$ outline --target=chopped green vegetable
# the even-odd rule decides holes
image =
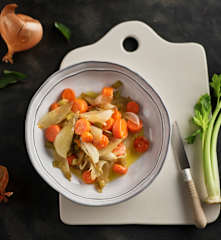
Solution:
[[[112,83],[112,88],[117,89],[121,87],[123,85],[121,81],[116,81],[113,85]]]
[[[78,145],[77,144],[73,144],[73,153],[78,152],[80,149]]]
[[[87,91],[89,92],[82,93],[80,96],[80,98],[84,99],[85,101],[91,105],[95,105],[95,100],[97,96],[98,98],[99,93],[98,93],[91,91]]]
[[[45,141],[45,147],[49,149],[54,149],[54,147],[53,143],[49,142],[50,141]]]
[[[221,75],[214,74],[210,85],[214,92],[216,97],[217,101],[216,107],[212,115],[211,112],[211,97],[207,94],[201,96],[194,108],[193,122],[198,128],[194,133],[187,138],[187,143],[193,143],[197,135],[200,134],[202,138],[203,167],[204,177],[208,196],[206,200],[207,203],[221,203],[220,191],[220,187],[218,167],[217,156],[217,150],[216,152],[218,133],[220,128],[221,122],[221,114],[219,114],[221,107],[221,103],[220,99],[221,95]]]
[[[121,81],[118,81],[116,82],[111,86],[116,89],[114,92],[114,96],[113,101],[112,103],[118,107],[119,111],[124,112],[126,112],[126,106],[129,101],[131,101],[131,98],[129,97],[124,97],[121,95],[121,91],[120,87],[124,85],[123,84]]]
[[[100,94],[92,91],[87,91],[89,92],[82,93],[80,96],[81,98],[88,97],[95,99],[95,98]]]
[[[124,112],[126,112],[126,106],[129,101],[131,101],[131,98],[129,97],[124,97],[121,95],[121,91],[119,89],[114,92],[114,96],[112,104],[116,105],[118,107],[119,111]]]
[[[70,40],[71,34],[71,32],[69,28],[63,24],[58,22],[55,22],[54,25],[63,35],[67,40]]]
[[[121,91],[120,90],[116,90],[115,92],[114,90],[114,99],[117,99],[121,97]]]
[[[54,150],[52,151],[54,160],[53,162],[53,166],[61,169],[61,170],[66,178],[70,181],[71,179],[71,173],[69,165],[67,159],[60,156],[61,155],[56,154],[58,153]]]

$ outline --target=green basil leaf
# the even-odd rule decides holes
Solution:
[[[63,24],[58,22],[55,22],[54,25],[63,35],[67,40],[70,40],[71,34],[71,32],[69,28]]]
[[[4,76],[6,77],[1,77],[0,80],[0,88],[3,88],[7,86],[8,85],[16,83],[18,81],[16,79],[8,76]]]
[[[8,70],[3,70],[3,75],[13,78],[17,79],[18,80],[22,80],[26,78],[26,75],[24,73]]]

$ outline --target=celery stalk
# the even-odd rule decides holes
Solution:
[[[218,202],[221,200],[220,197],[220,183],[218,167],[217,152],[217,142],[219,131],[221,124],[221,114],[219,114],[219,116],[215,124],[212,135],[211,144],[211,150],[210,148],[211,153],[210,153],[212,165],[213,177],[215,186],[214,193],[213,197],[210,195],[207,200],[209,202]]]
[[[204,180],[208,195],[205,201],[208,203],[221,203],[220,190],[220,184],[218,167],[217,154],[216,147],[217,149],[217,140],[219,131],[221,124],[221,115],[220,111],[221,109],[221,100],[220,102],[221,94],[221,75],[214,74],[210,85],[214,92],[217,99],[217,104],[214,112],[211,115],[211,97],[207,94],[201,96],[198,101],[194,107],[193,123],[199,128],[195,131],[186,139],[188,143],[193,143],[197,135],[201,134],[202,140],[203,165]]]
[[[220,110],[220,106],[217,106],[215,110],[209,123],[209,125],[206,134],[205,143],[203,151],[203,166],[205,182],[207,189],[208,197],[205,201],[209,203],[215,201],[215,199],[220,198],[220,193],[219,180],[217,181],[218,166],[217,162],[216,149],[216,142],[214,145],[214,139],[215,141],[214,134],[212,138],[212,135],[215,121]],[[216,172],[215,176],[214,172]],[[210,153],[214,152],[213,153],[213,154]],[[214,150],[215,147],[215,152]],[[219,174],[218,177],[219,179]]]

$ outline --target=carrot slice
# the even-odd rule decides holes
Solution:
[[[139,112],[139,106],[135,101],[132,101],[128,102],[128,103],[126,107],[127,111],[128,112],[132,112],[138,114]]]
[[[149,142],[144,136],[138,136],[134,141],[133,145],[134,145],[135,150],[140,153],[142,153],[148,150],[149,148],[150,143]]]
[[[102,90],[102,95],[106,97],[111,97],[112,98],[113,97],[113,93],[114,89],[111,87],[104,87]]]
[[[106,121],[106,126],[103,127],[103,130],[111,130],[113,126],[114,123],[114,119],[111,117],[110,119]]]
[[[127,173],[128,169],[128,168],[116,163],[115,163],[112,168],[112,169],[114,172],[122,175]]]
[[[116,107],[114,110],[114,114],[113,112],[112,117],[115,121],[116,120],[120,119],[122,115],[121,114]]]
[[[89,121],[85,119],[81,119],[77,120],[77,121],[75,125],[75,133],[79,135],[81,135],[85,132],[91,131],[90,130],[90,126],[91,126]]]
[[[113,126],[112,131],[114,137],[117,138],[126,138],[128,135],[127,123],[125,119],[120,119],[116,120]]]
[[[72,163],[75,158],[76,160],[76,156],[72,154],[73,155],[68,156],[67,159],[68,163],[70,166],[73,165]]]
[[[60,132],[61,128],[57,125],[51,125],[51,126],[45,129],[45,138],[50,142],[54,142],[55,139],[59,132]]]
[[[95,141],[93,143],[96,148],[100,150],[101,149],[102,149],[108,145],[109,141],[108,137],[107,136],[103,134],[99,142]]]
[[[112,152],[118,157],[122,156],[126,154],[126,147],[124,143],[123,142],[119,144]]]
[[[51,111],[59,107],[59,104],[57,102],[53,102],[55,103],[51,104],[50,108],[50,112]]]
[[[87,171],[84,171],[82,175],[82,180],[83,178],[84,183],[89,184],[91,184],[95,182],[95,178],[94,181],[91,177],[91,173],[88,169]]]
[[[89,132],[84,132],[81,136],[82,143],[83,142],[93,142],[93,135]]]
[[[73,112],[78,112],[83,113],[87,111],[88,109],[88,105],[86,101],[82,99],[78,98],[79,99],[75,99],[73,102],[72,109]]]
[[[62,100],[63,99],[66,99],[70,101],[74,101],[75,99],[75,94],[73,90],[69,88],[65,88],[67,89],[64,89],[61,95]]]
[[[134,133],[138,132],[142,129],[143,125],[142,119],[141,121],[140,119],[140,124],[138,125],[129,120],[128,119],[127,125],[130,132]]]

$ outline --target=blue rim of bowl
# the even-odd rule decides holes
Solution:
[[[135,196],[141,192],[149,186],[156,178],[160,172],[165,161],[168,151],[170,139],[171,131],[170,121],[168,112],[161,98],[157,93],[151,86],[144,78],[134,71],[122,65],[111,62],[103,61],[86,61],[75,64],[69,66],[61,70],[57,71],[50,76],[46,80],[35,93],[31,100],[26,114],[25,127],[25,139],[27,151],[30,159],[35,169],[42,178],[54,189],[67,198],[76,203],[87,206],[107,206],[117,204],[125,201]],[[77,72],[72,73],[65,76],[60,79],[57,84],[65,79],[74,75],[79,74],[86,71],[91,71],[95,70],[100,71],[111,71],[118,72],[125,75],[132,80],[150,96],[152,100],[156,105],[160,114],[163,125],[167,122],[167,126],[162,126],[162,128],[167,127],[168,129],[166,140],[161,140],[166,142],[164,152],[164,156],[162,156],[162,148],[164,143],[162,143],[160,152],[158,160],[148,176],[157,168],[157,170],[153,176],[147,181],[147,175],[137,184],[125,193],[118,195],[114,197],[102,199],[92,198],[88,198],[75,194],[67,189],[56,180],[44,167],[37,153],[37,148],[36,150],[36,154],[41,164],[41,168],[44,170],[48,177],[53,178],[54,182],[54,185],[50,182],[42,172],[38,169],[37,165],[34,160],[33,149],[29,145],[29,120],[31,113],[32,106],[36,98],[42,89],[50,82],[59,74],[68,70],[72,68],[77,67],[84,64],[94,64],[100,65],[105,64],[109,66],[122,68],[135,75],[140,80],[149,87],[158,99],[161,105],[161,111],[156,102],[143,86],[137,81],[133,78],[125,73],[111,69],[105,68],[106,67],[97,66],[96,69],[88,67]],[[71,198],[68,194],[64,193],[58,188],[60,188],[64,190],[68,193],[75,196],[75,199]],[[79,200],[91,200],[92,202],[85,203]],[[159,160],[161,156],[162,160],[160,162]],[[162,111],[164,111],[163,117],[162,115]],[[34,119],[34,127],[36,121]],[[104,203],[108,201],[112,201],[108,203]],[[131,196],[128,194],[132,192]],[[39,103],[38,106],[36,111],[40,105]],[[31,127],[33,131],[35,129]],[[35,142],[33,139],[33,143]],[[30,135],[33,136],[34,134]],[[59,185],[59,187],[56,186]]]

